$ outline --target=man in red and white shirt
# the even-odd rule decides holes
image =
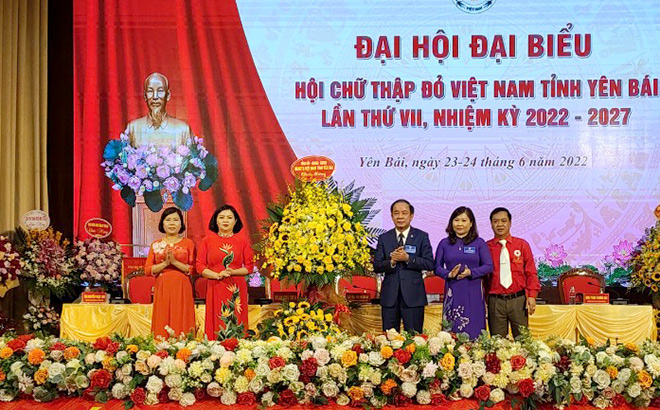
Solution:
[[[509,323],[514,337],[520,335],[520,326],[528,327],[528,314],[533,314],[536,307],[536,297],[541,288],[532,252],[528,243],[523,239],[514,237],[510,235],[511,221],[511,214],[506,208],[498,207],[491,212],[490,216],[491,224],[495,237],[488,242],[494,265],[493,273],[488,283],[488,322],[491,335],[499,335],[506,337],[509,332]]]

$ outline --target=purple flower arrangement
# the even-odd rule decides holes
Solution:
[[[113,189],[120,191],[125,202],[131,206],[135,206],[136,196],[142,196],[150,210],[158,212],[170,196],[179,209],[189,210],[193,203],[191,191],[197,184],[200,190],[204,191],[210,188],[217,178],[217,160],[203,145],[203,138],[193,136],[185,145],[175,146],[164,146],[144,145],[137,147],[131,146],[127,133],[122,133],[119,140],[110,140],[105,148],[103,155],[104,161],[101,165],[104,169],[105,173],[113,182]]]

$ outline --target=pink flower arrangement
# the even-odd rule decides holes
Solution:
[[[61,233],[49,228],[43,231],[32,230],[28,232],[25,250],[23,251],[24,267],[21,272],[22,276],[34,281],[35,286],[42,290],[52,291],[60,297],[74,282],[72,271],[73,262],[70,256],[70,250],[69,241],[62,237]]]
[[[6,237],[0,235],[0,285],[4,285],[8,282],[16,279],[20,275],[23,264],[19,254],[14,249],[11,243]]]
[[[82,241],[76,241],[74,248],[74,269],[79,273],[81,281],[88,282],[93,286],[95,285],[104,287],[117,284],[121,274],[121,267],[123,256],[120,245],[116,241],[110,240],[103,240],[95,238],[89,238]]]

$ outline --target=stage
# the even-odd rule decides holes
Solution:
[[[551,336],[555,336],[574,341],[578,335],[589,336],[599,343],[603,343],[607,340],[620,343],[633,342],[640,343],[647,339],[655,340],[657,331],[652,306],[587,304],[583,305],[538,305],[535,314],[530,317],[530,330],[534,337],[544,340]],[[64,304],[61,319],[61,338],[92,342],[98,338],[116,333],[127,337],[144,336],[150,334],[152,305],[127,305],[95,304]],[[379,333],[381,328],[380,305],[362,305],[351,313],[341,326],[352,334]],[[281,305],[275,304],[263,306],[250,305],[248,313],[249,328],[255,330],[260,321],[272,315]],[[441,328],[442,305],[433,304],[426,306],[424,328],[430,333],[437,332]],[[201,339],[203,335],[205,311],[205,305],[196,305],[197,337]]]

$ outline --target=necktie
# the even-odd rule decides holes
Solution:
[[[403,233],[399,233],[398,238],[398,246],[400,247],[404,245],[404,238]]]
[[[508,250],[506,246],[507,241],[503,239],[498,242],[502,244],[502,247],[500,257],[500,282],[503,287],[507,290],[512,284],[512,275],[510,261],[510,256]]]

